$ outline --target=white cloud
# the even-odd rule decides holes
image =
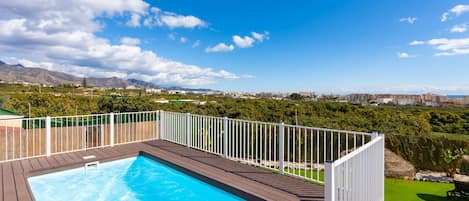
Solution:
[[[430,45],[436,46],[436,49],[445,51],[449,50],[458,49],[469,48],[469,38],[451,39],[443,38],[439,38],[441,39],[433,39],[428,41],[427,43]]]
[[[193,43],[192,47],[195,48],[199,46],[200,46],[201,42],[200,40],[197,40]]]
[[[126,45],[132,46],[136,46],[140,44],[140,40],[138,38],[124,37],[122,38],[121,39],[121,44]]]
[[[227,45],[224,43],[220,43],[212,47],[208,47],[204,50],[209,53],[214,52],[229,52],[233,50],[234,50],[234,46],[232,45]]]
[[[102,1],[76,0],[72,1],[50,0],[33,0],[31,1],[0,1],[0,19],[19,19],[23,18],[28,19],[28,24],[31,24],[30,28],[35,28],[43,30],[47,32],[59,31],[60,30],[64,31],[68,30],[97,31],[102,28],[103,25],[94,20],[96,16],[101,16],[109,18],[116,16],[130,16],[135,14],[140,15],[147,13],[148,5],[147,3],[141,0],[124,0]]]
[[[460,15],[466,12],[469,12],[469,5],[458,5],[454,7],[451,10],[451,12],[455,13],[456,15]]]
[[[243,75],[240,77],[247,79],[252,79],[256,77],[254,75],[246,74],[244,75]]]
[[[436,53],[435,56],[449,56],[458,55],[469,54],[469,48],[467,49],[453,49],[452,51],[442,52]]]
[[[115,18],[113,16],[128,16],[134,14],[144,15],[149,5],[140,0],[87,1],[89,0],[63,1],[37,0],[35,1],[0,1],[0,49],[4,52],[8,52],[24,63],[36,64],[40,67],[82,76],[94,76],[103,77],[116,76],[124,78],[136,78],[162,84],[175,84],[184,86],[213,84],[219,79],[237,79],[242,77],[227,71],[187,64],[162,57],[151,51],[142,49],[138,46],[139,40],[135,38],[122,38],[119,44],[112,44],[108,39],[96,35],[105,25],[95,19],[99,17]]]
[[[130,20],[125,24],[128,26],[134,27],[138,27],[140,26],[140,22],[141,16],[138,14],[134,14],[136,13],[132,14]]]
[[[192,16],[184,16],[173,14],[169,14],[171,15],[164,15],[161,17],[161,21],[166,25],[171,28],[183,27],[186,28],[202,27],[206,25],[205,22],[196,17]]]
[[[180,41],[181,43],[185,43],[189,40],[185,37],[180,37]]]
[[[418,45],[422,45],[426,43],[423,41],[413,40],[415,41],[410,42],[409,45],[414,46]]]
[[[469,38],[459,38],[453,39],[443,38],[440,38],[436,39],[432,39],[425,42],[425,44],[426,44],[433,47],[434,48],[440,52],[438,52],[433,55],[438,56],[451,56],[456,55],[469,54]]]
[[[441,17],[441,22],[443,22],[447,21],[449,14],[448,12],[444,12]]]
[[[409,54],[405,52],[398,52],[397,54],[398,58],[414,58],[417,56]]]
[[[406,22],[410,24],[414,24],[417,20],[417,18],[415,17],[409,17],[405,18],[402,18],[398,21],[402,22]]]
[[[153,7],[149,10],[151,11],[149,16],[144,20],[144,25],[147,26],[166,26],[172,29],[175,28],[187,28],[206,27],[207,23],[201,19],[197,17],[190,15],[182,15],[171,12],[163,11],[161,9],[154,7]]]
[[[469,5],[464,5],[460,4],[462,5],[457,5],[448,11],[442,14],[441,21],[444,22],[451,18],[450,17],[454,16],[458,16],[463,14],[464,13],[469,12]]]
[[[236,45],[237,46],[241,48],[247,48],[252,47],[254,42],[255,42],[254,39],[248,36],[241,37],[237,35],[235,35],[231,38],[233,38],[233,41]]]
[[[450,31],[454,33],[461,33],[466,32],[468,28],[468,24],[460,24],[458,25],[454,25],[451,29]]]
[[[253,46],[256,41],[260,43],[267,39],[269,39],[269,32],[265,31],[264,33],[251,32],[251,36],[245,36],[243,37],[238,35],[234,35],[232,38],[233,41],[236,46],[240,48],[248,48],[253,47]]]
[[[251,34],[257,41],[262,42],[264,41],[262,40],[269,39],[269,37],[270,33],[266,31],[262,34],[263,33],[251,32]]]

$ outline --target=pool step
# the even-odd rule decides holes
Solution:
[[[99,161],[95,161],[87,163],[86,163],[84,167],[86,172],[87,171],[88,171],[89,168],[95,168],[93,169],[98,170],[99,168]]]

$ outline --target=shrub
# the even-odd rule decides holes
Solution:
[[[450,164],[445,160],[445,153],[448,150],[469,149],[469,142],[461,140],[451,140],[444,137],[434,138],[423,136],[395,135],[386,135],[386,148],[399,155],[414,165],[416,169],[430,170],[437,171],[446,171]]]

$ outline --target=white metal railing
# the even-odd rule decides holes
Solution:
[[[159,132],[159,111],[150,111],[148,112],[134,112],[118,113],[114,114],[114,137],[113,142],[115,145],[122,144],[145,141],[148,140],[157,139]]]
[[[0,162],[43,156],[49,156],[53,154],[77,151],[95,148],[111,146],[128,143],[139,142],[147,140],[159,139],[159,111],[149,111],[147,112],[135,112],[85,115],[31,118],[0,119]]]
[[[199,115],[161,111],[161,120],[163,139],[186,146],[222,156],[232,160],[278,171],[282,173],[320,183],[324,183],[325,162],[339,160],[363,147],[369,143],[372,137],[371,133],[358,132],[320,128],[254,121]]]
[[[48,156],[52,154],[83,150],[158,139],[166,140],[192,148],[215,154],[233,160],[252,165],[277,171],[282,174],[286,174],[319,183],[325,183],[326,201],[354,201],[383,200],[384,194],[384,137],[369,133],[339,130],[245,120],[162,111],[149,111],[147,112],[134,112],[55,117],[33,118],[27,118],[0,120],[0,162],[42,156]]]
[[[46,118],[23,118],[19,119],[6,119],[0,120],[0,161],[5,161],[23,158],[27,158],[37,156],[45,156],[47,150],[46,143]]]
[[[333,162],[326,163],[325,176],[326,176],[325,191],[326,201],[384,201],[384,195],[384,136],[375,135],[372,141],[368,143],[347,155]]]

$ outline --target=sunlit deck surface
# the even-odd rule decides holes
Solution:
[[[248,200],[324,200],[324,190],[323,186],[313,184],[300,179],[274,173],[258,168],[222,158],[218,156],[189,148],[169,142],[160,140],[154,141],[128,144],[90,150],[53,155],[50,157],[41,157],[9,162],[5,162],[0,164],[1,177],[0,182],[0,201],[30,201],[34,199],[28,184],[27,178],[31,176],[82,166],[88,162],[99,160],[101,162],[107,161],[144,154],[172,165],[183,171],[207,182],[213,184]],[[95,159],[84,160],[83,156],[96,155]]]

